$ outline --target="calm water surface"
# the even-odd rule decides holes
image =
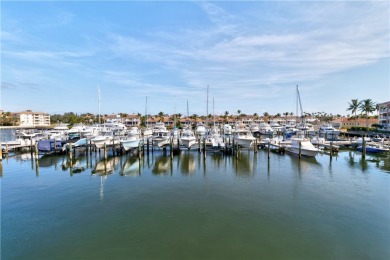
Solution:
[[[390,259],[390,161],[388,156],[370,156],[363,161],[359,152],[343,151],[331,160],[328,155],[320,155],[315,159],[303,159],[299,161],[296,156],[272,154],[268,163],[266,152],[261,150],[256,154],[244,150],[238,157],[208,154],[206,159],[196,151],[183,151],[171,160],[168,152],[156,151],[140,160],[129,155],[110,157],[105,161],[97,154],[87,155],[79,153],[71,165],[67,156],[42,156],[36,161],[29,153],[10,157],[2,161],[1,190],[1,259],[228,259]]]

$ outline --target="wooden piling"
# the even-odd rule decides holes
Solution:
[[[35,145],[35,149],[34,147],[35,153],[35,158],[38,159],[38,152],[39,154],[38,148],[38,144],[36,141]]]
[[[257,138],[255,139],[254,150],[255,155],[258,151],[257,152],[258,147]]]
[[[267,157],[269,161],[270,158],[270,143],[268,142],[267,153]]]
[[[172,160],[173,158],[173,137],[171,137],[170,140],[170,154]]]
[[[104,154],[104,158],[106,161],[107,157],[107,150],[106,143],[104,143],[104,149],[103,147]],[[100,153],[100,148],[99,151]]]
[[[72,143],[69,143],[69,160],[72,161],[72,156],[73,158],[72,153]]]
[[[333,156],[333,143],[331,140],[330,145],[330,158],[334,157]]]
[[[2,156],[3,158],[2,153],[2,147],[0,147],[0,164],[2,161]]]
[[[302,146],[301,142],[299,142],[299,159],[301,159],[301,146]]]
[[[147,154],[149,154],[149,137],[147,137],[147,144],[146,148],[147,150]]]
[[[201,148],[200,137],[198,137],[198,153],[202,152],[201,151]]]
[[[366,155],[366,142],[364,137],[363,135],[362,146],[362,158],[364,159]]]

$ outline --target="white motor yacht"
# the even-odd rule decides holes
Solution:
[[[254,137],[253,136],[249,129],[242,125],[239,125],[235,130],[233,135],[233,139],[235,143],[244,148],[248,148],[252,147],[254,142],[256,138]]]
[[[310,141],[309,139],[303,138],[292,138],[291,141],[291,145],[287,146],[286,150],[291,153],[296,154],[302,153],[301,154],[302,156],[313,157],[315,157],[320,151],[318,148],[314,147],[314,146]]]

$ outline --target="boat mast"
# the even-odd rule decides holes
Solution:
[[[215,117],[214,104],[214,97],[213,99],[213,125],[215,128]]]
[[[206,129],[208,126],[208,103],[209,89],[209,85],[207,85],[207,93],[206,108]]]
[[[100,117],[101,111],[101,103],[100,90],[100,86],[98,83],[98,122],[100,126],[101,122],[101,115]]]
[[[300,123],[304,123],[303,120],[304,122],[303,117],[304,119],[303,115],[303,111],[302,107],[301,100],[298,88],[298,84],[297,87],[297,116],[298,114],[298,101],[299,103],[301,115],[301,120],[302,122]]]
[[[145,124],[147,128],[148,121],[147,106],[147,97],[146,95],[146,99],[145,112]]]
[[[187,100],[187,116],[186,125],[189,119],[189,112],[188,99]]]

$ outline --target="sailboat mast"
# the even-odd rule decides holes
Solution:
[[[146,99],[145,112],[145,124],[147,128],[148,123],[148,119],[147,108],[147,101],[148,99],[146,95]]]
[[[207,93],[206,108],[206,129],[208,126],[208,103],[209,89],[209,85],[207,85]]]
[[[186,126],[188,124],[189,120],[189,112],[188,99],[187,100],[187,113]]]
[[[101,115],[100,117],[101,111],[101,103],[100,90],[100,86],[98,83],[98,122],[100,126],[101,122]]]
[[[214,97],[213,100],[213,124],[215,128],[215,117],[214,104]]]

